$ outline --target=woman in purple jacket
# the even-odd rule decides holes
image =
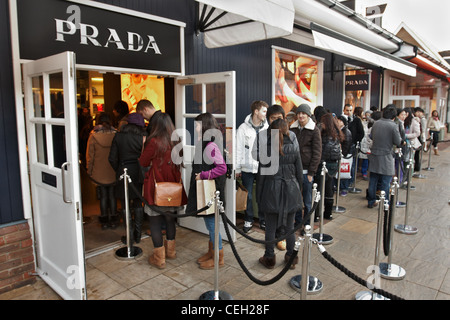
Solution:
[[[225,187],[227,167],[221,152],[223,147],[221,142],[223,139],[216,120],[212,114],[208,113],[202,113],[195,118],[195,128],[198,139],[196,143],[194,162],[193,164],[186,212],[192,212],[197,210],[196,180],[215,180],[216,186],[216,190],[220,192],[220,200],[225,204]],[[215,226],[215,219],[214,215],[204,216],[205,225],[209,232],[210,239],[208,252],[197,260],[201,269],[214,269],[214,252]],[[219,266],[224,266],[224,260],[221,235],[219,233]]]

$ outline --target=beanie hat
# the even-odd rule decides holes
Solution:
[[[128,115],[127,120],[129,124],[133,124],[141,127],[145,127],[145,124],[143,116],[139,113],[132,113]]]
[[[306,114],[311,117],[312,113],[311,115],[311,109],[309,105],[307,104],[302,104],[298,106],[296,110],[296,114],[299,114],[297,113],[302,112]]]

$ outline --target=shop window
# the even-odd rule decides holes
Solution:
[[[35,117],[41,118],[45,117],[44,99],[43,94],[43,79],[42,75],[37,77],[33,77],[32,79],[33,97],[33,107],[34,111],[33,113]]]
[[[389,94],[392,96],[396,96],[405,95],[405,82],[404,80],[392,77],[391,77],[389,82],[390,84],[390,90]]]
[[[342,108],[345,104],[349,104],[354,107],[362,107],[364,111],[370,109],[370,85],[371,71],[356,67],[358,66],[345,65],[344,80],[344,102]]]
[[[318,105],[322,105],[323,58],[311,56],[297,52],[279,48],[273,48],[273,81],[274,85],[273,92],[273,101],[282,106],[287,115],[294,107],[304,103],[310,104],[312,111]]]
[[[58,73],[50,74],[49,77],[50,88],[51,116],[53,118],[64,118],[64,99],[63,80],[63,76],[62,71]]]

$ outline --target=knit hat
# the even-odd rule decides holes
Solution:
[[[309,105],[307,104],[302,104],[298,106],[296,110],[296,114],[299,114],[297,113],[302,112],[306,114],[311,117],[312,113],[311,115],[311,109]]]
[[[134,124],[141,127],[145,127],[145,124],[143,116],[139,113],[130,113],[127,118],[128,124]]]

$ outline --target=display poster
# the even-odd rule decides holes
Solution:
[[[165,112],[164,80],[162,77],[140,74],[121,74],[121,86],[122,100],[128,103],[130,112],[134,112],[139,101],[143,99],[149,100],[154,105],[155,109]]]
[[[351,70],[346,71],[344,76],[345,84],[345,96],[344,105],[349,104],[353,106],[353,108],[362,107],[364,111],[369,109],[370,89],[370,74],[365,70],[355,70],[354,67],[347,67]]]
[[[310,104],[312,112],[317,105],[318,91],[318,69],[319,61],[313,58],[303,56],[299,54],[284,52],[280,50],[274,49],[274,65],[275,103],[282,106],[287,115],[293,107],[305,103]]]

